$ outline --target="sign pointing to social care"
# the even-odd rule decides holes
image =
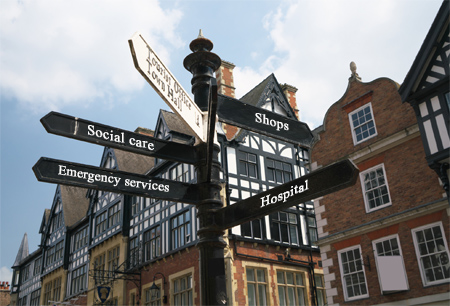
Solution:
[[[55,112],[50,112],[40,120],[47,132],[58,135],[74,139],[123,150],[144,155],[157,157],[167,160],[192,164],[198,161],[197,152],[195,147],[179,143],[163,140],[146,135],[132,132],[75,117]]]
[[[198,189],[196,185],[131,173],[117,170],[101,168],[87,165],[41,157],[33,167],[34,172],[38,181],[72,186],[121,193],[174,201],[192,204],[198,204]]]
[[[176,114],[178,114],[181,118],[189,127],[192,131],[201,141],[206,142],[206,133],[205,131],[206,125],[204,121],[206,117],[194,101],[190,97],[173,75],[139,33],[135,33],[129,41],[131,51],[135,67],[147,81]]]
[[[359,171],[357,167],[349,160],[344,160],[312,172],[304,176],[251,197],[226,207],[219,209],[216,216],[216,223],[219,228],[226,229],[270,214],[317,198],[330,193],[343,189],[352,185],[356,182]]]

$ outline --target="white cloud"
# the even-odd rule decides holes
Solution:
[[[125,94],[144,87],[144,79],[134,70],[127,40],[137,31],[140,31],[158,52],[168,66],[170,48],[179,48],[185,44],[174,31],[182,18],[182,12],[178,10],[165,10],[161,8],[158,1],[138,0],[125,1],[119,0],[38,1],[28,0],[18,1],[2,0],[0,14],[0,88],[3,95],[15,98],[25,107],[37,109],[44,105],[56,110],[64,105],[88,103],[98,98],[108,99],[116,93]]]
[[[359,1],[355,0],[335,1],[313,0],[315,1],[285,1],[264,17],[264,26],[274,44],[272,54],[254,71],[249,67],[235,69],[236,84],[242,85],[238,80],[247,83],[256,75],[261,75],[260,80],[268,75],[266,71],[274,72],[279,82],[292,84],[298,88],[297,97],[301,118],[311,123],[312,128],[322,124],[325,113],[332,104],[340,99],[346,90],[350,74],[349,65],[351,61],[355,61],[363,82],[369,82],[380,77],[388,77],[399,83],[403,81],[431,24],[421,25],[417,31],[417,20],[422,19],[423,1]],[[427,16],[431,21],[437,12],[433,10]],[[253,88],[246,85],[245,90]]]
[[[12,281],[12,270],[9,268],[5,266],[4,266],[0,268],[0,280],[1,282],[6,281],[4,282],[9,282],[10,285]]]

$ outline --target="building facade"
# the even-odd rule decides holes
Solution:
[[[41,246],[35,255],[43,259],[35,275],[40,292],[38,299],[40,305],[199,305],[202,287],[200,281],[198,240],[197,233],[199,227],[196,207],[183,203],[58,185],[51,208],[45,211],[40,231]],[[224,297],[230,305],[322,305],[327,304],[319,250],[316,244],[317,228],[311,201],[229,229],[224,236],[227,246],[225,250],[225,273],[228,296]],[[301,144],[288,143],[220,123],[217,127],[220,150],[222,198],[225,205],[229,205],[308,173],[310,138]],[[100,163],[102,167],[187,183],[196,183],[196,173],[193,165],[173,162],[105,147]],[[296,88],[289,85],[280,85],[274,75],[270,75],[242,98],[242,102],[267,109],[297,121],[298,112],[295,99]],[[184,123],[173,113],[161,110],[154,130],[138,128],[136,132],[175,142],[194,145],[195,138]],[[216,73],[219,93],[234,97],[233,64],[224,62]],[[12,290],[18,297],[12,305],[23,305],[27,279],[19,277]],[[26,262],[21,259],[12,268],[22,275]]]
[[[441,305],[449,302],[449,273],[448,248],[449,226],[448,200],[442,190],[439,178],[425,161],[426,157],[414,111],[409,105],[403,103],[398,92],[398,84],[388,78],[381,78],[368,83],[362,82],[356,71],[356,64],[350,63],[352,72],[345,95],[328,109],[322,126],[315,130],[316,138],[311,150],[312,170],[342,159],[351,159],[360,170],[359,179],[354,186],[323,197],[314,201],[321,254],[325,277],[325,286],[329,305]]]

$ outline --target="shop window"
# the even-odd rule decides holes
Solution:
[[[266,277],[266,272],[264,269],[252,268],[246,268],[247,291],[248,301],[248,305],[267,305],[268,301],[267,300],[267,293],[268,285]]]
[[[367,288],[366,278],[364,268],[360,247],[356,246],[339,251],[338,254],[344,294],[346,301],[354,300],[362,298],[368,297],[369,295]]]
[[[423,282],[424,285],[430,285],[442,283],[450,281],[450,271],[449,252],[445,235],[443,230],[442,223],[433,223],[435,224],[428,225],[418,228],[412,230],[413,237],[416,253]]]
[[[371,102],[361,107],[350,113],[349,114],[349,118],[352,131],[353,140],[355,145],[360,143],[377,135]]]
[[[399,291],[408,290],[408,286],[405,267],[399,244],[398,238],[395,234],[395,236],[384,237],[373,242],[374,252],[380,286],[383,293],[391,293]]]
[[[277,286],[280,306],[297,305],[307,305],[307,300],[306,287],[304,281],[304,277],[303,273],[300,273],[288,271],[277,271]]]
[[[364,194],[364,199],[366,207],[366,212],[371,212],[384,207],[391,205],[391,202],[389,192],[388,185],[383,163],[360,173],[361,182]]]

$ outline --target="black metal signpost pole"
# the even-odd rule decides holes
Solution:
[[[199,195],[200,203],[196,205],[198,211],[199,225],[198,235],[199,239],[198,245],[200,252],[200,265],[201,305],[227,305],[226,282],[225,275],[224,252],[226,244],[223,238],[224,232],[215,225],[214,216],[216,211],[222,208],[223,204],[220,197],[220,172],[221,168],[218,158],[220,151],[219,146],[213,143],[215,119],[215,114],[208,114],[213,119],[209,120],[208,133],[208,142],[198,144],[200,160],[195,166],[197,174],[197,182],[199,189]],[[184,67],[193,74],[192,83],[192,90],[195,102],[202,111],[213,111],[207,108],[212,105],[211,100],[215,95],[212,91],[217,89],[211,84],[215,84],[214,73],[221,65],[221,59],[215,54],[209,51],[214,47],[211,41],[203,37],[200,32],[199,37],[191,42],[190,48],[193,52],[184,59]]]

